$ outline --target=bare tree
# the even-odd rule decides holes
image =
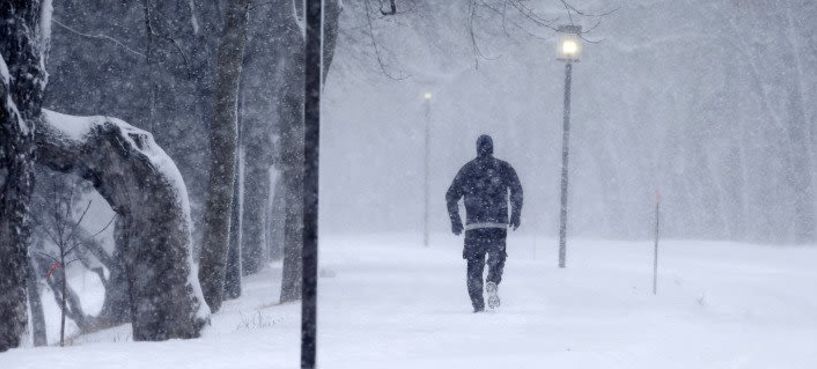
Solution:
[[[91,200],[87,203],[78,220],[74,221],[74,206],[75,185],[70,185],[67,196],[58,196],[62,193],[58,187],[58,182],[52,182],[53,187],[51,192],[54,196],[50,204],[49,219],[37,219],[39,229],[44,232],[56,247],[57,256],[45,251],[36,251],[39,256],[45,257],[50,265],[47,277],[60,307],[61,312],[60,323],[60,346],[64,346],[65,330],[65,322],[67,307],[67,278],[66,271],[69,265],[79,260],[79,257],[72,257],[80,244],[76,236],[79,227],[91,206]],[[83,324],[84,316],[72,318],[79,324]],[[72,295],[72,305],[78,306],[78,299]]]
[[[217,65],[218,71],[216,82],[215,109],[210,129],[210,143],[212,155],[210,173],[210,186],[205,214],[205,228],[200,259],[199,278],[202,284],[205,299],[213,311],[217,311],[221,306],[223,299],[231,213],[237,134],[236,126],[238,93],[246,34],[249,0],[233,0],[228,3],[224,33],[220,42]]]
[[[288,58],[285,75],[289,76],[280,87],[281,100],[278,110],[280,137],[280,159],[281,173],[283,177],[282,184],[285,201],[284,250],[284,257],[282,283],[280,302],[284,303],[300,299],[301,295],[302,270],[301,255],[303,240],[302,234],[303,220],[304,138],[304,41],[299,21],[294,15],[288,22],[287,32],[282,36],[289,43],[285,46],[293,52]],[[323,73],[324,79],[329,69],[338,33],[338,19],[342,10],[337,1],[325,1],[324,6],[324,16]],[[296,14],[299,12],[291,10],[283,14]]]
[[[38,238],[30,251],[31,277],[34,284],[43,276],[53,292],[57,303],[61,310],[61,320],[60,341],[62,346],[65,338],[65,317],[74,321],[82,334],[105,328],[129,321],[129,316],[121,313],[127,309],[129,300],[118,296],[126,296],[127,286],[123,279],[121,270],[113,260],[96,238],[114,223],[115,216],[92,235],[81,225],[92,204],[89,200],[76,220],[76,205],[80,204],[83,195],[89,189],[80,187],[86,183],[80,179],[59,174],[40,171],[33,199],[33,218],[35,222]],[[79,295],[69,286],[66,274],[70,266],[78,260],[89,271],[96,273],[105,289],[105,298],[102,310],[98,316],[87,315],[83,310]],[[113,311],[121,312],[114,316]],[[109,277],[105,277],[107,268]],[[120,283],[111,283],[115,279]]]
[[[565,0],[556,0],[534,3],[522,0],[462,0],[457,3],[464,5],[462,12],[466,14],[466,22],[467,42],[472,50],[475,68],[479,68],[481,60],[496,60],[502,55],[492,55],[480,42],[481,35],[488,33],[500,34],[509,37],[516,35],[539,39],[547,39],[547,33],[557,31],[559,25],[582,23],[585,27],[579,36],[587,42],[597,43],[585,37],[600,25],[606,16],[616,12],[619,8],[607,8],[601,11],[593,12],[582,9]],[[388,22],[396,22],[388,18],[415,15],[430,16],[434,5],[414,0],[394,0],[385,1],[364,0],[361,4],[353,5],[357,14],[362,13],[365,23],[365,35],[368,39],[380,72],[389,79],[402,80],[412,76],[400,69],[398,58],[390,57],[390,51],[395,46],[386,44],[377,35],[378,25]],[[542,4],[554,6],[559,10],[558,14],[551,14],[538,9]]]
[[[50,1],[28,0],[10,0],[0,2],[0,138],[0,220],[0,352],[19,346],[27,324],[26,288],[27,272],[27,251],[29,239],[29,199],[33,186],[33,153],[34,126],[40,118],[40,111],[47,79],[44,68],[48,45],[50,27],[46,23],[51,13]]]

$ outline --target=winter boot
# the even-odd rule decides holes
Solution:
[[[486,292],[488,296],[487,301],[488,308],[492,310],[500,306],[500,299],[498,295],[498,286],[493,282],[488,281],[485,286]]]

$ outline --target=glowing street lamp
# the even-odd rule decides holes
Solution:
[[[581,26],[573,25],[563,25],[558,28],[560,35],[558,46],[558,60],[565,62],[564,106],[563,121],[561,186],[560,220],[559,249],[559,267],[564,269],[566,262],[566,247],[567,215],[568,187],[568,166],[570,119],[570,100],[572,69],[572,64],[579,61],[582,49],[582,45],[580,36],[581,32]]]
[[[430,137],[431,104],[432,93],[427,91],[423,95],[425,110],[425,118],[424,161],[424,234],[423,243],[424,247],[429,247],[429,194],[430,190],[429,185],[429,171],[430,149],[429,145]]]
[[[580,58],[582,50],[582,41],[579,36],[581,33],[581,26],[569,25],[563,25],[558,28],[558,32],[560,32],[557,54],[558,54],[558,60],[565,61],[569,63],[574,62],[578,62]]]

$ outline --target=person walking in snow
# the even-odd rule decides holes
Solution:
[[[458,236],[465,230],[463,257],[467,262],[467,286],[475,314],[484,310],[485,306],[483,295],[483,274],[487,256],[489,270],[485,285],[485,291],[488,295],[488,308],[493,309],[499,306],[498,286],[501,281],[506,257],[506,242],[507,230],[509,226],[515,230],[519,227],[523,200],[523,191],[516,173],[512,166],[507,162],[494,158],[492,137],[482,134],[477,141],[477,157],[463,166],[458,172],[446,194],[447,205],[453,233]],[[466,212],[466,223],[464,227],[459,214],[458,202],[463,196]],[[508,207],[509,197],[511,208],[509,221]]]

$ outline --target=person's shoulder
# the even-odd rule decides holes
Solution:
[[[471,160],[467,162],[459,169],[458,174],[465,174],[470,172],[474,170],[475,164],[476,166],[475,160]]]
[[[495,158],[497,165],[504,169],[513,169],[512,165],[506,161],[499,159]]]
[[[476,158],[474,159],[473,159],[464,164],[462,167],[463,170],[471,169],[477,166],[478,164],[478,159]]]

